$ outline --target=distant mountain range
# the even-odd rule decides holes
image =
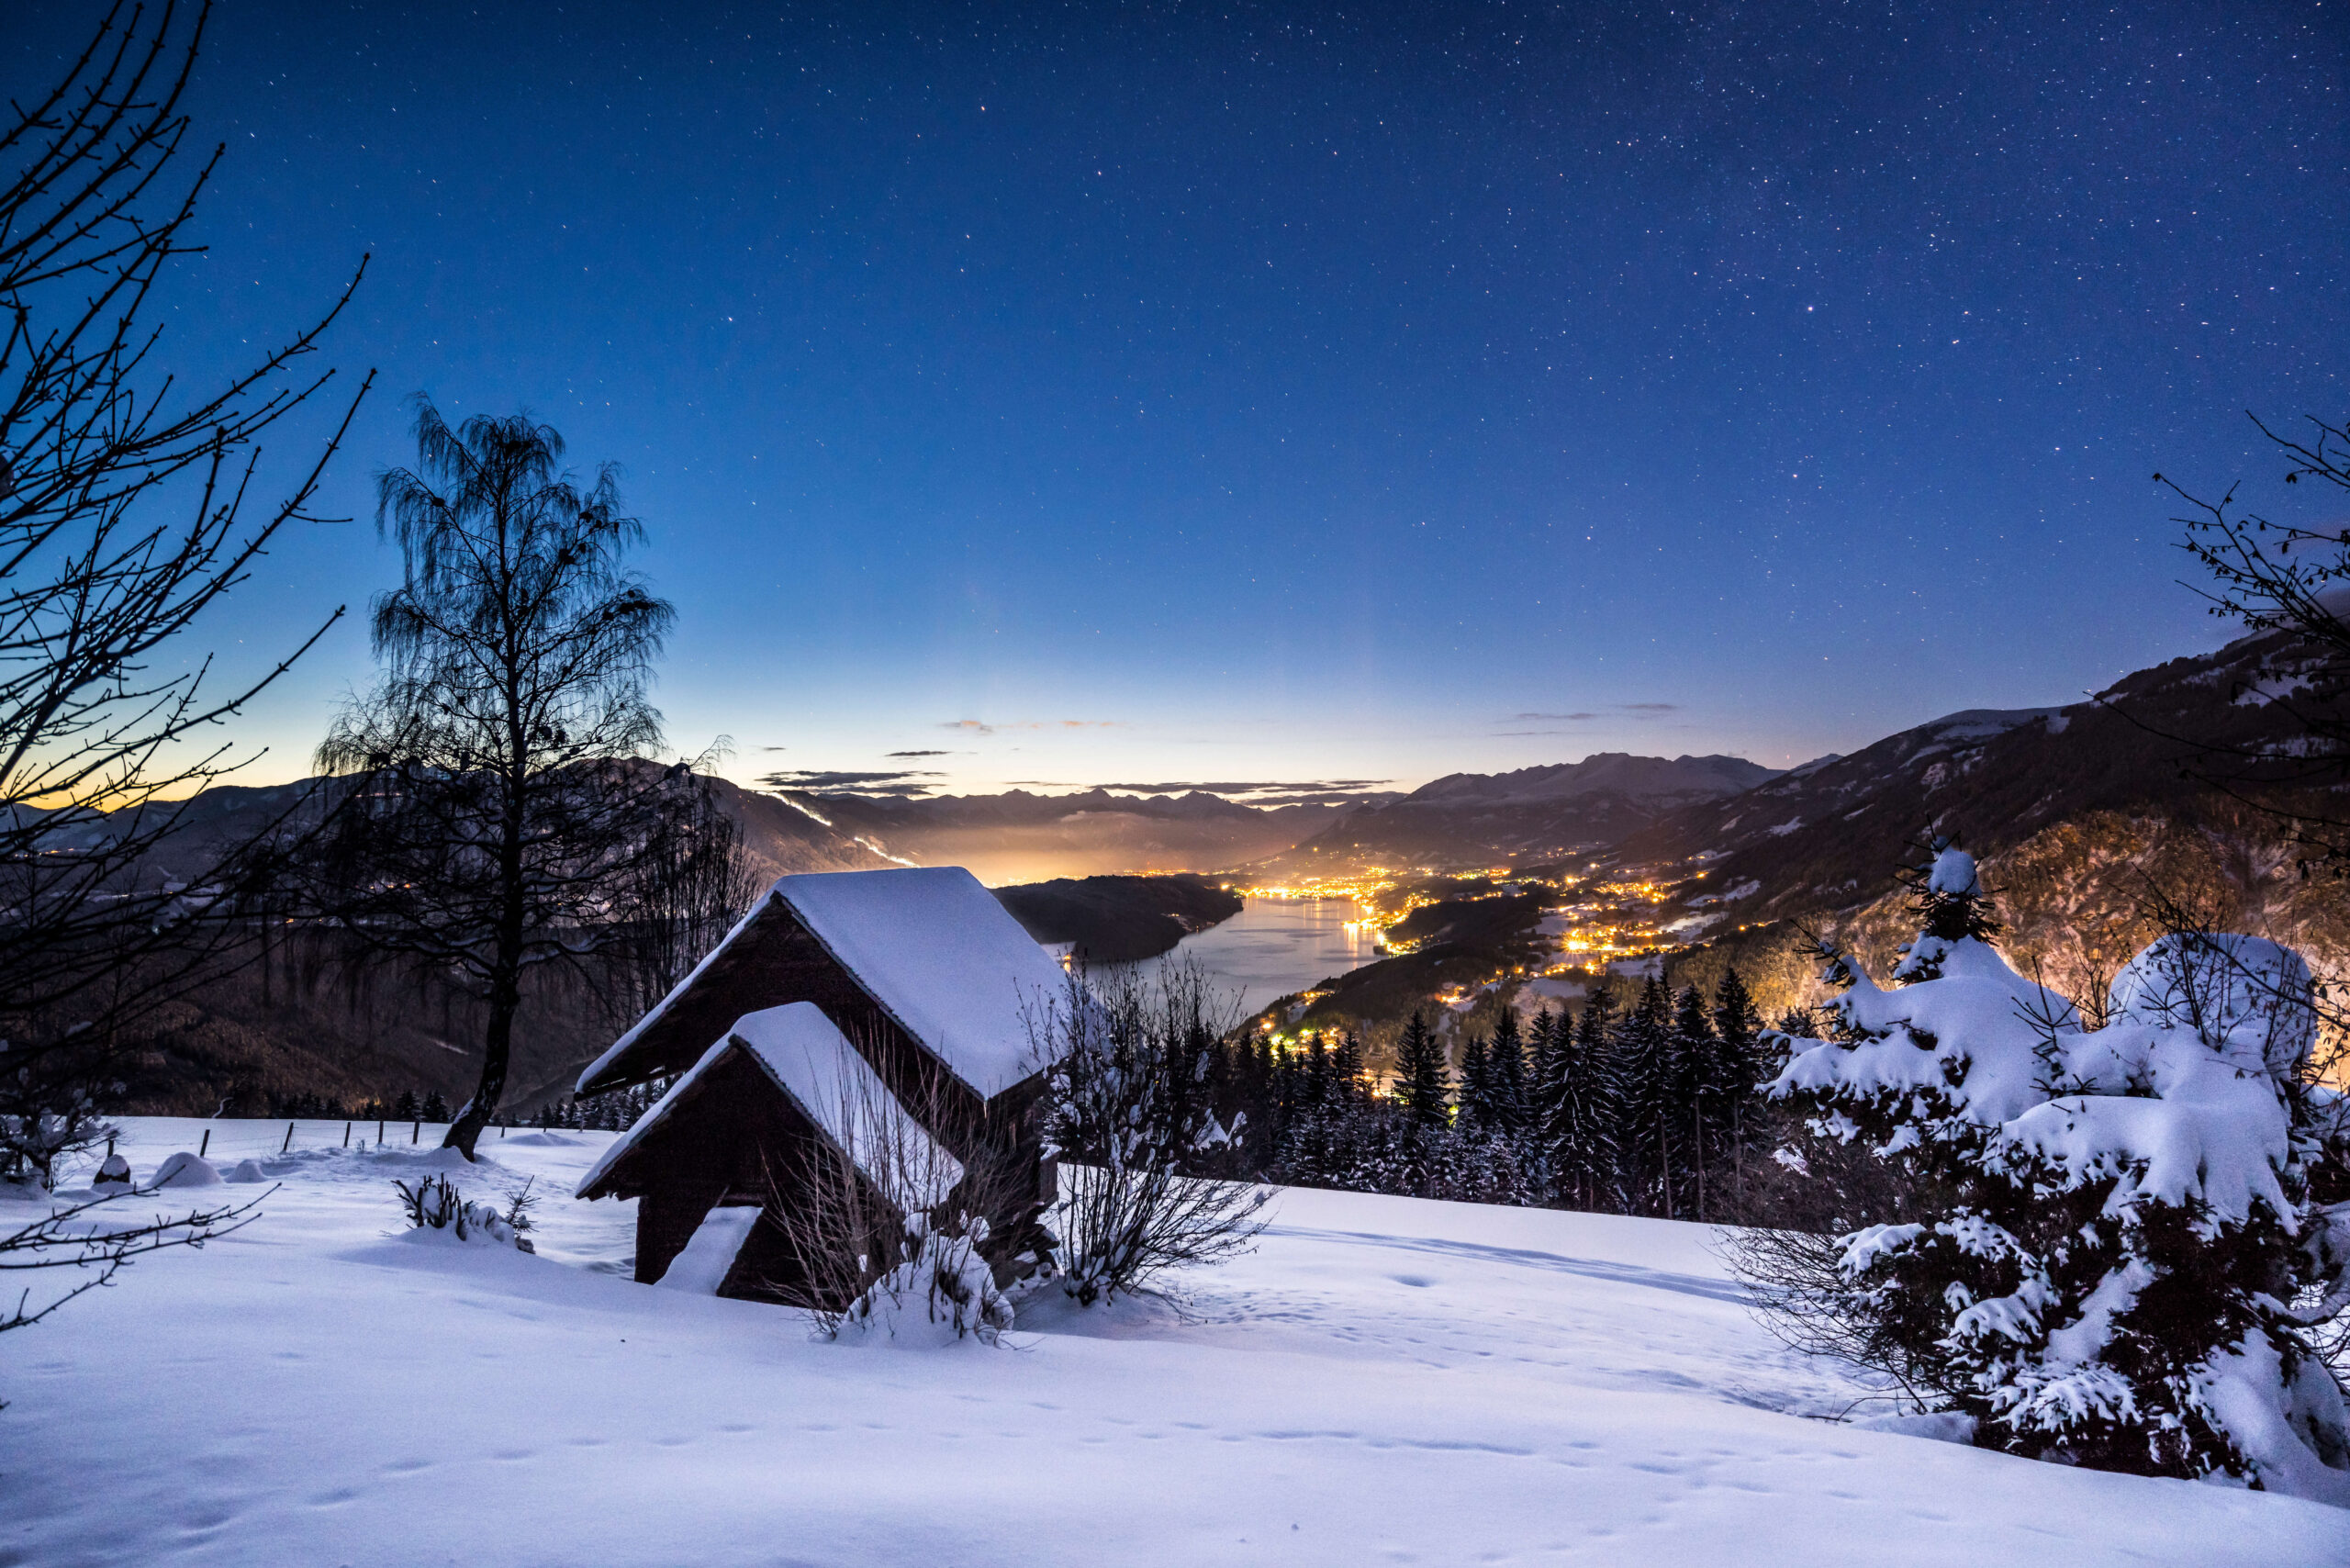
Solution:
[[[1491,775],[1451,773],[1407,794],[1371,792],[1340,802],[1260,807],[1197,790],[1176,795],[1140,795],[1099,790],[1051,797],[1017,790],[998,795],[914,798],[793,790],[745,799],[786,802],[804,817],[787,843],[761,846],[778,864],[822,843],[839,855],[873,857],[871,863],[962,864],[989,882],[1166,870],[1331,873],[1375,864],[1459,869],[1608,847],[1680,808],[1729,796],[1780,776],[1776,771],[1730,756],[1651,757],[1603,752],[1578,762]]]
[[[1778,771],[1730,756],[1650,757],[1599,752],[1577,763],[1531,767],[1496,775],[1451,773],[1391,803],[1358,809],[1278,858],[1277,865],[1306,872],[1367,865],[1461,868],[1490,865],[1498,858],[1527,861],[1606,849],[1679,809],[1739,794],[1780,776]]]

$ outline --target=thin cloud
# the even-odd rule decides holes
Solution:
[[[1385,779],[1294,781],[1167,781],[1145,783],[1121,782],[1098,786],[1104,790],[1147,794],[1159,794],[1202,791],[1222,795],[1251,795],[1271,792],[1324,794],[1355,792],[1375,790],[1393,781]]]
[[[894,751],[885,754],[886,757],[892,759],[923,758],[957,755],[951,751],[937,749],[921,749]]]
[[[1006,731],[1034,731],[1056,728],[1076,730],[1125,727],[1125,722],[1065,719],[1051,722],[1036,721],[990,722],[967,718],[942,723],[940,728],[972,735],[991,735]]]
[[[1629,717],[1635,720],[1650,720],[1664,714],[1679,711],[1679,705],[1668,702],[1632,702],[1610,704],[1605,710],[1558,713],[1521,712],[1509,716],[1506,722],[1549,724],[1583,724],[1597,722],[1612,717]],[[1498,731],[1497,735],[1505,738],[1566,734],[1567,731],[1545,729]]]
[[[1290,794],[1253,796],[1243,803],[1255,807],[1272,808],[1294,805],[1332,805],[1350,803],[1366,799],[1365,792],[1353,790],[1334,790],[1330,791],[1310,791]]]
[[[901,770],[882,771],[789,770],[766,775],[758,781],[772,789],[820,793],[841,793],[915,798],[930,794],[935,787],[923,781],[946,777],[938,771]]]
[[[1146,795],[1169,795],[1203,790],[1252,807],[1269,808],[1305,804],[1341,804],[1364,800],[1368,795],[1393,793],[1382,788],[1393,780],[1270,781],[1172,781],[1080,785],[1070,781],[1016,779],[1008,781],[1011,788],[1097,790]]]

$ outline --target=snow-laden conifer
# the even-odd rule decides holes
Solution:
[[[1797,1038],[1771,1093],[1808,1114],[1816,1132],[1868,1144],[1951,1198],[1908,1223],[1874,1225],[1842,1238],[1843,1309],[1901,1361],[1922,1395],[1975,1418],[1978,1442],[2022,1454],[2142,1473],[2219,1477],[2350,1505],[2350,1433],[2341,1389],[2311,1348],[2311,1330],[2350,1303],[2350,1205],[2316,1203],[2311,1180],[2339,1147],[2340,1098],[2304,1081],[2316,1023],[2310,971],[2298,954],[2262,939],[2186,931],[2163,936],[2113,981],[2104,1027],[2089,1031],[2068,1002],[2016,972],[1986,942],[1992,924],[1970,856],[1941,843],[1912,880],[1920,926],[1886,990],[1840,956],[1830,1038]]]

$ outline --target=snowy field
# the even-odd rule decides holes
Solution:
[[[2231,1489],[2078,1472],[1832,1422],[1859,1391],[1786,1355],[1749,1320],[1699,1226],[1292,1190],[1254,1256],[1184,1282],[1189,1305],[1084,1314],[1028,1302],[1012,1348],[917,1350],[811,1343],[797,1313],[633,1285],[631,1207],[566,1196],[610,1134],[493,1134],[467,1191],[541,1191],[539,1257],[401,1236],[390,1180],[447,1160],[429,1149],[340,1150],[342,1124],[303,1123],[283,1159],[284,1123],[209,1123],[221,1170],[250,1155],[279,1183],[259,1224],[205,1250],[151,1258],[42,1325],[0,1339],[0,1564],[844,1564],[1237,1563],[2018,1564],[2177,1563],[2340,1566],[2350,1562],[2350,1511]],[[123,1148],[142,1178],[207,1124],[134,1121]]]

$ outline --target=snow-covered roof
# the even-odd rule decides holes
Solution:
[[[1032,1075],[1039,1066],[1029,1023],[1069,983],[1062,971],[970,872],[959,867],[792,875],[779,879],[725,938],[689,975],[580,1076],[583,1092],[625,1057],[740,943],[758,941],[757,931],[773,926],[760,918],[778,904],[788,910],[883,1010],[981,1098],[990,1098]]]
[[[800,1110],[870,1177],[894,1194],[911,1185],[912,1200],[925,1205],[939,1203],[963,1176],[962,1167],[896,1099],[868,1064],[819,1007],[804,1001],[745,1014],[686,1072],[651,1109],[609,1148],[578,1185],[577,1193],[588,1193],[670,1113],[731,1047],[743,1047]]]
[[[1034,1073],[1037,1064],[1029,1022],[1068,982],[1063,971],[970,872],[961,868],[926,868],[793,876],[778,879],[773,891],[909,1031],[982,1095],[992,1096]]]

